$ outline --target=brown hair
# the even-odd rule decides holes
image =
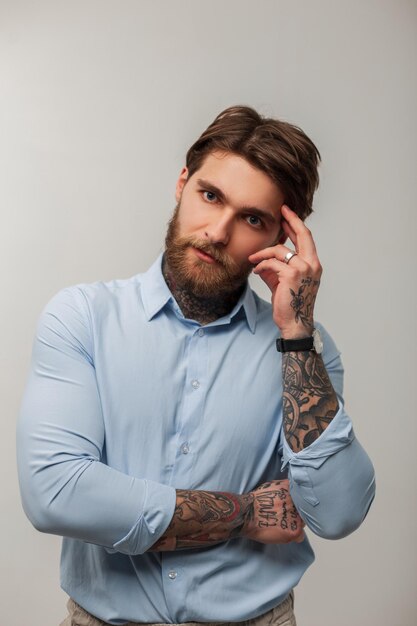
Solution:
[[[313,195],[319,184],[318,166],[321,159],[318,149],[300,128],[289,123],[275,119],[263,117],[249,106],[232,106],[220,113],[187,152],[186,161],[190,177],[201,167],[205,158],[214,151],[230,152],[245,158],[250,164],[265,172],[279,187],[284,195],[285,202],[303,221],[313,211],[312,206]]]

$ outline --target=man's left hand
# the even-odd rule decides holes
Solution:
[[[293,251],[281,244],[266,248],[249,256],[249,261],[256,265],[253,272],[261,277],[271,290],[272,294],[273,318],[280,330],[282,338],[298,338],[311,336],[314,326],[314,305],[320,282],[322,267],[318,258],[314,241],[311,232],[302,221],[287,205],[283,205],[281,209],[283,230],[294,245],[296,254],[287,264],[284,260],[286,254]]]

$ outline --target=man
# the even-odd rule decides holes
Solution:
[[[146,273],[124,280],[70,287],[59,292],[43,311],[35,340],[32,367],[23,402],[18,431],[19,472],[24,509],[38,530],[62,535],[61,586],[69,595],[69,616],[62,624],[224,622],[295,624],[292,590],[314,558],[304,527],[321,536],[333,539],[345,536],[361,525],[374,496],[374,474],[371,462],[356,438],[342,400],[343,370],[338,349],[324,328],[314,320],[314,307],[322,271],[311,232],[304,225],[318,181],[319,152],[311,141],[297,126],[262,117],[249,107],[232,107],[222,112],[190,149],[176,186],[177,205],[167,232],[165,252]],[[248,287],[247,278],[252,269],[271,288],[271,305],[263,301]]]

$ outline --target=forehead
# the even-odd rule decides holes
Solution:
[[[215,185],[224,193],[231,202],[245,205],[262,206],[269,209],[274,208],[279,209],[284,202],[283,193],[276,183],[264,172],[251,164],[244,158],[233,153],[213,152],[206,157],[201,166],[190,179],[198,180],[202,178]]]

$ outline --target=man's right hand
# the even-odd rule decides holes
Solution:
[[[299,515],[290,495],[288,478],[264,483],[249,493],[253,496],[253,508],[252,515],[247,520],[242,535],[261,543],[270,544],[301,542],[306,538],[303,529],[305,524]]]

